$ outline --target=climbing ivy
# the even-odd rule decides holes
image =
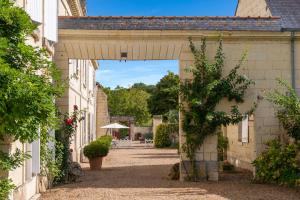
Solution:
[[[224,62],[225,58],[222,45],[222,40],[220,39],[218,48],[213,62],[209,61],[206,54],[206,39],[204,38],[200,49],[197,49],[190,38],[190,47],[191,51],[194,56],[194,65],[191,69],[187,69],[187,71],[192,73],[194,79],[188,79],[182,82],[180,88],[180,94],[184,103],[181,107],[181,110],[183,114],[182,128],[185,133],[186,142],[182,145],[182,149],[186,154],[189,159],[191,166],[191,173],[188,171],[188,179],[195,181],[199,178],[196,162],[196,152],[200,147],[208,136],[216,134],[220,126],[226,126],[230,124],[236,124],[243,120],[246,115],[250,115],[254,110],[256,106],[256,102],[246,113],[240,113],[238,105],[244,101],[245,92],[254,82],[243,75],[239,75],[238,71],[246,57],[244,54],[238,64],[230,71],[228,75],[223,75]],[[219,111],[215,109],[222,99],[226,99],[229,101],[235,101],[237,104],[231,107],[231,112]]]
[[[72,139],[76,132],[78,125],[78,123],[84,119],[85,118],[80,115],[85,111],[81,110],[78,110],[78,106],[74,104],[73,108],[73,112],[69,114],[70,113],[65,113],[63,116],[63,121],[60,125],[60,129],[57,130],[55,134],[56,146],[55,144],[56,154],[60,154],[60,163],[58,164],[58,168],[60,172],[60,176],[56,177],[55,181],[64,183],[67,182],[74,181],[72,175],[71,177],[72,163],[73,165],[72,157],[72,153],[70,147],[70,145],[72,141]]]
[[[62,90],[59,74],[56,67],[50,60],[46,50],[28,45],[27,38],[37,27],[23,9],[15,6],[8,0],[0,0],[0,144],[8,144],[14,141],[18,140],[23,143],[30,143],[39,138],[39,131],[41,127],[47,127],[49,130],[54,128],[57,120],[56,109],[54,99],[61,94]],[[7,172],[16,168],[22,165],[24,160],[28,158],[25,152],[18,151],[10,153],[0,152],[1,165],[0,182],[0,199],[7,199],[7,196],[14,187],[14,185],[11,180],[4,176]]]

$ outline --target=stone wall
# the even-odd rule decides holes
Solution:
[[[97,97],[96,116],[96,130],[97,138],[98,138],[106,134],[108,130],[106,129],[101,129],[100,127],[107,125],[110,123],[110,118],[108,110],[107,96],[104,92],[102,88],[98,84],[97,89]]]
[[[247,110],[257,99],[265,96],[266,92],[270,91],[277,87],[276,78],[281,78],[286,80],[291,84],[291,48],[290,33],[286,32],[276,36],[271,33],[267,36],[263,37],[250,32],[246,37],[228,37],[224,35],[223,40],[223,47],[226,58],[225,65],[224,74],[227,74],[238,62],[244,52],[247,52],[247,58],[239,72],[255,81],[255,85],[250,88],[246,95],[246,99],[245,103],[240,105],[241,110]],[[265,149],[265,143],[271,139],[277,138],[281,136],[283,132],[275,116],[273,106],[264,99],[259,102],[258,107],[253,116],[253,120],[249,125],[249,143],[242,143],[238,141],[238,136],[237,127],[233,126],[227,126],[226,133],[229,139],[229,148],[227,154],[230,161],[240,167],[252,170],[251,162]],[[210,163],[217,162],[216,147],[216,137],[212,135],[212,138],[208,138],[199,152],[198,159],[200,163],[204,161]],[[185,50],[181,52],[180,63],[180,79],[191,78],[191,74],[187,73],[185,69],[193,64],[193,57],[187,46]],[[211,60],[214,55],[218,44],[216,39],[208,36],[207,47],[207,52]],[[296,58],[296,69],[298,74],[296,74],[296,89],[299,89],[300,73],[299,75],[300,63],[299,55]],[[216,109],[227,111],[231,108],[232,103],[224,102]],[[296,52],[298,52],[300,47],[299,37],[296,41]],[[181,130],[181,139],[180,143],[184,144],[184,134]],[[194,39],[196,46],[200,46],[200,40]],[[186,159],[182,154],[182,160],[185,161]],[[210,172],[214,175],[214,170]],[[184,170],[182,166],[181,171]]]
[[[239,0],[239,3],[236,12],[236,16],[245,17],[251,16],[254,17],[267,17],[272,16],[270,10],[267,5],[265,0]]]

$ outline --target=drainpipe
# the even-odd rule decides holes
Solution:
[[[294,89],[296,88],[295,75],[296,77],[295,62],[295,33],[293,30],[291,33],[291,74],[292,88]]]

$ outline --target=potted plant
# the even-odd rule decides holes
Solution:
[[[102,159],[108,154],[109,148],[107,145],[99,140],[96,140],[85,146],[83,152],[85,156],[89,159],[90,167],[91,170],[100,170],[102,166]]]

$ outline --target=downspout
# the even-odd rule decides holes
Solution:
[[[291,33],[291,74],[292,88],[295,89],[296,87],[296,79],[295,75],[296,77],[295,62],[295,33],[293,30]]]

